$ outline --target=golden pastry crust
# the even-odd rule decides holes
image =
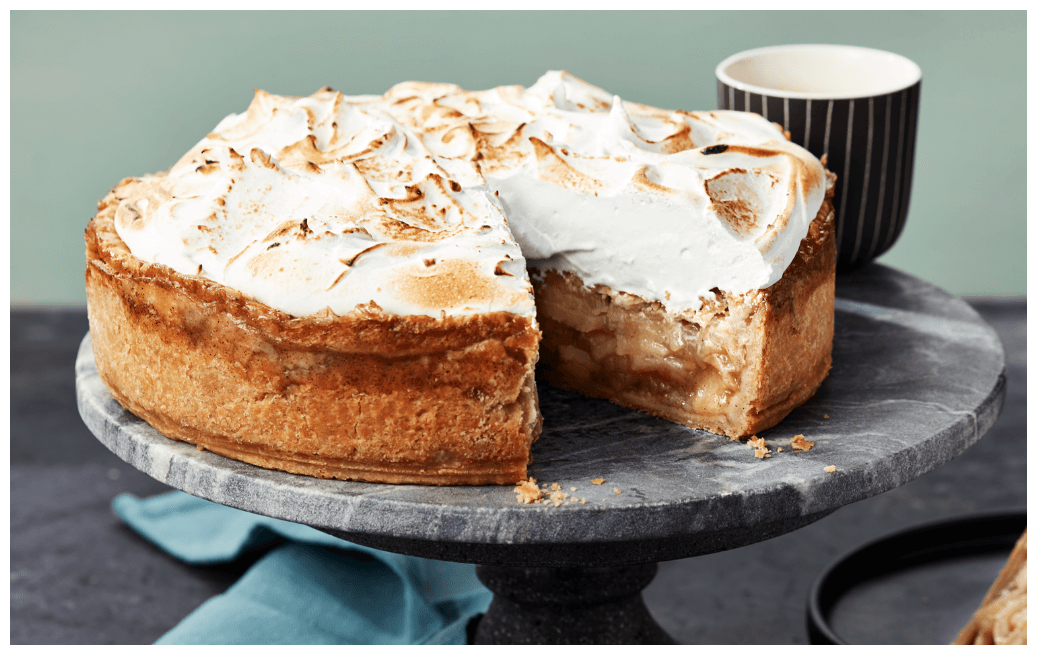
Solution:
[[[376,482],[435,484],[512,484],[525,479],[531,443],[538,437],[541,424],[533,375],[540,336],[534,319],[501,312],[462,317],[399,316],[383,313],[373,302],[341,317],[327,312],[302,318],[292,317],[205,278],[182,275],[163,265],[146,263],[134,257],[114,229],[114,190],[98,205],[98,213],[86,229],[86,282],[90,328],[99,375],[118,402],[168,436],[251,464],[319,477]]]
[[[559,386],[613,402],[695,428],[742,439],[775,425],[814,394],[830,369],[834,330],[835,246],[831,184],[826,198],[784,277],[770,287],[739,295],[716,291],[716,298],[692,313],[669,314],[662,304],[600,286],[587,289],[575,273],[551,271],[533,280],[538,316],[544,335],[540,353],[546,379]]]

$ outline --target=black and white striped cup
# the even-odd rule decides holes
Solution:
[[[854,46],[805,44],[776,46],[745,51],[725,59],[716,67],[718,108],[754,112],[780,125],[791,134],[791,140],[818,156],[827,155],[827,168],[838,176],[834,199],[839,272],[848,272],[876,258],[891,247],[904,228],[908,211],[914,161],[922,70],[913,61],[894,53]]]

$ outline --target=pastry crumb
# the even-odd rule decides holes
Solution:
[[[826,472],[831,473],[836,471],[836,467],[833,465],[831,465],[824,468],[825,473]]]
[[[798,434],[793,437],[791,441],[791,448],[794,450],[809,451],[816,443],[805,439],[804,435]]]
[[[780,447],[778,447],[777,450],[777,452],[784,452],[784,448]]]
[[[755,450],[754,454],[757,459],[762,459],[771,457],[770,450],[767,445],[765,440],[756,436],[751,436],[747,443],[751,447]]]
[[[514,490],[520,503],[527,504],[551,504],[555,507],[559,507],[566,501],[572,504],[586,504],[586,498],[581,499],[561,490],[561,483],[542,483],[538,484],[535,478],[531,477],[524,481],[516,483]],[[577,487],[571,487],[571,491],[576,491]]]
[[[824,414],[823,418],[828,420],[829,416],[828,414]]]
[[[532,504],[542,499],[543,495],[541,491],[536,485],[536,480],[531,477],[528,480],[518,483],[514,490],[520,503],[527,504]]]
[[[200,451],[205,451],[205,447],[201,444],[197,444],[197,450]]]
[[[618,488],[614,488],[613,491],[616,495],[620,495],[622,493],[620,489]]]
[[[552,502],[553,502],[555,507],[559,507],[565,499],[569,497],[569,494],[561,491],[556,490],[551,493],[549,497]]]
[[[577,491],[577,488],[575,487],[570,487],[570,491],[573,492]]]
[[[596,485],[600,485],[604,483],[604,478],[596,478],[591,480],[592,484]]]

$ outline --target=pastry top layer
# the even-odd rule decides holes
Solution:
[[[135,257],[223,283],[291,315],[304,315],[328,308],[339,314],[373,300],[386,312],[435,316],[500,311],[532,316],[533,302],[523,269],[573,271],[588,285],[601,284],[663,303],[670,311],[695,311],[715,288],[735,294],[769,286],[781,278],[824,200],[826,178],[822,164],[760,116],[745,113],[668,111],[625,101],[564,72],[549,72],[528,89],[516,85],[469,93],[454,85],[410,82],[397,85],[382,96],[344,96],[326,88],[307,98],[278,97],[258,91],[246,114],[229,116],[170,170],[126,185],[115,226]]]

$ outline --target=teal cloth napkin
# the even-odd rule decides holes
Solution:
[[[189,564],[208,565],[230,562],[250,552],[269,548],[228,591],[205,602],[157,642],[161,644],[465,644],[467,620],[488,608],[492,595],[477,579],[473,565],[437,561],[389,553],[347,542],[306,526],[252,514],[203,500],[178,491],[141,500],[127,493],[114,498],[113,510],[135,531],[167,553]]]

